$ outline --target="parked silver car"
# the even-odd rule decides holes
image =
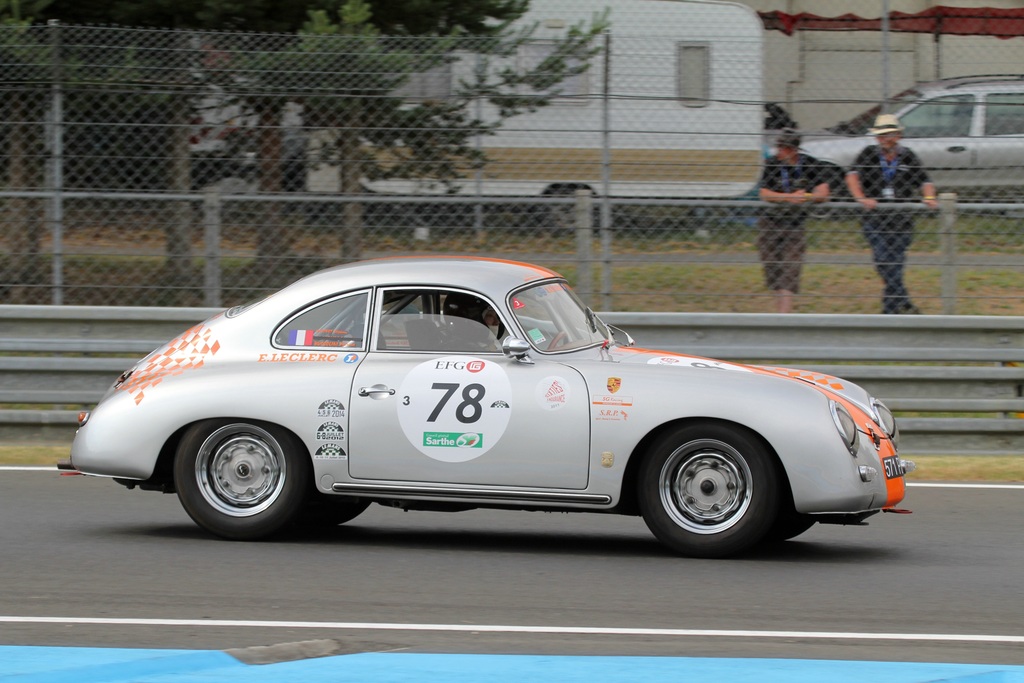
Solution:
[[[1008,188],[1024,187],[1024,75],[948,79],[918,85],[895,96],[887,109],[898,117],[904,127],[904,143],[916,152],[939,188],[979,196],[1005,195]],[[863,148],[875,140],[867,132],[882,107],[876,106],[847,121],[823,131],[805,131],[802,149],[821,160],[847,168]]]

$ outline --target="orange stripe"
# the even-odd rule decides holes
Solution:
[[[844,388],[837,378],[823,374],[785,368],[767,368],[739,363],[733,363],[758,374],[808,379],[823,392],[846,408],[859,426],[872,426],[881,438],[877,453],[880,476],[885,476],[883,458],[897,454],[890,438],[886,436],[870,415],[853,402],[835,392]],[[886,478],[886,502],[880,507],[892,507],[905,498],[906,489],[905,476],[893,479]],[[670,352],[658,351],[634,347],[627,347],[619,350],[640,353],[651,353],[709,360],[713,359]]]
[[[423,259],[428,258],[432,260],[450,259],[455,260],[466,260],[499,263],[517,266],[536,272],[539,277],[552,277],[563,278],[560,274],[552,270],[529,263],[506,259],[502,259],[490,257],[455,255],[432,255],[428,257],[412,255],[404,256],[377,257],[379,258],[369,259],[363,262],[399,260],[408,259]]]

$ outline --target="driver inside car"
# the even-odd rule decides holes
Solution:
[[[477,350],[496,351],[498,334],[500,323],[494,310],[480,298],[466,293],[453,292],[447,294],[442,305],[442,311],[446,341],[445,345],[448,350]],[[497,324],[493,326],[488,320]]]

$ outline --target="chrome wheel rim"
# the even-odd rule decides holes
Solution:
[[[196,458],[195,473],[200,492],[206,501],[219,512],[234,517],[246,517],[258,514],[271,506],[281,493],[286,479],[286,461],[280,444],[265,430],[246,424],[232,424],[217,429],[203,443]]]
[[[742,519],[750,504],[752,492],[752,474],[744,458],[735,448],[721,441],[705,439],[690,442],[679,447],[669,456],[661,470],[659,480],[660,497],[664,509],[676,524],[689,531],[700,534],[719,533],[732,527]]]

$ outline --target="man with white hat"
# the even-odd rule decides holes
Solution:
[[[846,174],[846,182],[851,195],[866,210],[861,219],[863,232],[872,249],[875,268],[883,280],[882,312],[886,314],[916,314],[921,312],[911,301],[904,282],[904,274],[907,252],[913,239],[914,213],[886,208],[884,204],[914,201],[920,192],[923,203],[931,209],[937,206],[935,188],[917,155],[910,149],[900,144],[903,128],[896,116],[882,113],[876,119],[873,128],[868,132],[876,137],[877,144],[868,146],[859,154]]]

